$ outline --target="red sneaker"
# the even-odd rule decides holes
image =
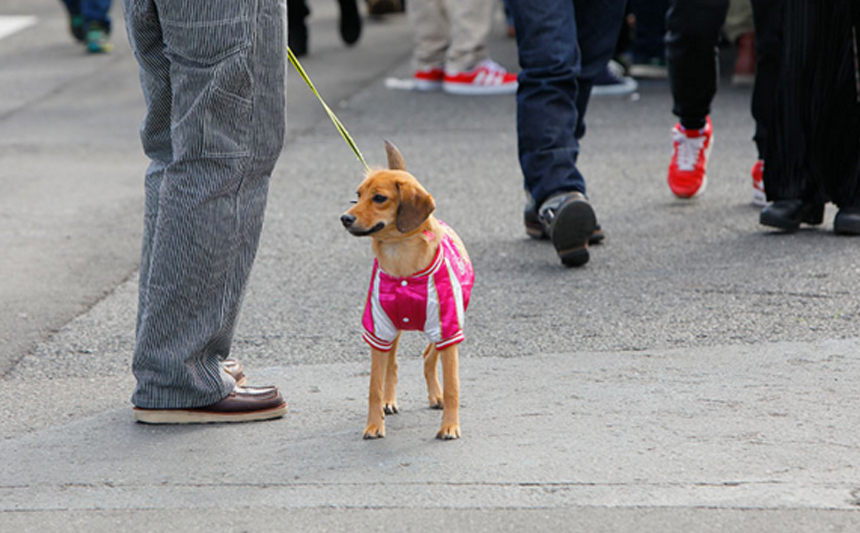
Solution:
[[[756,66],[755,33],[751,31],[741,35],[736,41],[737,51],[734,72],[732,78],[732,84],[736,86],[749,86],[753,85],[755,80]]]
[[[430,91],[442,89],[445,73],[443,67],[436,67],[434,68],[416,70],[413,76],[413,86],[415,90],[422,91]]]
[[[488,95],[515,94],[517,90],[517,75],[511,73],[491,60],[487,59],[479,63],[472,71],[456,73],[445,72],[443,88],[447,93],[463,95]]]
[[[700,194],[705,190],[707,181],[706,170],[708,159],[712,146],[712,124],[708,116],[705,128],[698,130],[686,130],[678,123],[673,129],[673,145],[674,151],[668,171],[668,183],[671,190],[679,198],[692,198]]]
[[[752,173],[753,191],[752,204],[754,205],[763,207],[767,205],[767,201],[763,181],[763,176],[764,160],[758,160],[752,168],[751,175]]]

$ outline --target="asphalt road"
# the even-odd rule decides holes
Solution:
[[[478,275],[462,352],[464,439],[450,444],[432,440],[439,414],[424,408],[418,334],[403,339],[401,414],[391,418],[386,440],[362,442],[368,362],[359,319],[372,259],[368,241],[349,237],[339,223],[363,171],[297,75],[288,82],[288,140],[273,179],[264,234],[233,349],[255,382],[274,382],[285,390],[292,412],[278,422],[228,427],[149,428],[133,424],[128,402],[145,161],[136,133],[144,109],[133,58],[118,24],[113,55],[89,58],[70,41],[61,7],[51,0],[5,0],[0,15],[32,15],[37,24],[0,40],[0,351],[0,530],[11,531],[202,529],[360,531],[444,528],[456,531],[857,531],[860,441],[857,436],[860,257],[857,240],[832,235],[832,207],[822,227],[784,236],[759,226],[748,173],[754,159],[748,89],[722,84],[711,115],[716,133],[707,193],[697,201],[676,201],[665,184],[673,121],[666,82],[642,83],[636,97],[593,99],[580,162],[606,238],[583,269],[564,269],[549,245],[524,236],[522,180],[516,158],[515,103],[512,97],[470,98],[387,90],[384,77],[409,77],[409,31],[403,16],[367,21],[361,43],[351,50],[338,42],[335,2],[312,1],[311,53],[304,64],[372,164],[384,164],[383,138],[398,144],[409,167],[437,199],[439,217],[456,228],[469,248]],[[495,60],[516,69],[516,48],[499,24],[490,43]]]

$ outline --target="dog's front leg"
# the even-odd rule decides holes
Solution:
[[[399,333],[395,340],[392,348],[387,355],[387,365],[384,383],[383,400],[383,406],[384,414],[395,414],[399,412],[397,404],[396,393],[398,378],[398,367],[396,355],[399,339]]]
[[[375,348],[371,348],[371,371],[369,391],[369,401],[367,423],[364,432],[364,439],[370,439],[383,438],[385,434],[383,404],[383,397],[385,378],[388,363],[387,359],[390,355],[390,352],[384,352]]]
[[[455,345],[445,348],[439,352],[442,361],[443,383],[443,399],[444,407],[441,426],[436,438],[447,440],[456,439],[461,436],[459,417],[459,385],[458,362],[458,345]]]

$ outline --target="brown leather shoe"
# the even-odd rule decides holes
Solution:
[[[235,380],[237,387],[243,387],[247,382],[247,378],[243,371],[243,366],[238,360],[230,358],[221,362],[222,369]]]
[[[135,420],[142,423],[153,424],[185,424],[245,422],[268,420],[282,417],[287,411],[288,405],[276,387],[250,388],[237,387],[232,393],[218,403],[205,407],[190,409],[146,409],[135,407],[133,411]]]

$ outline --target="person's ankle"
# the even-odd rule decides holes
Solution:
[[[701,119],[681,119],[680,123],[682,128],[685,130],[699,130],[704,129],[707,123],[707,118],[703,118]]]

